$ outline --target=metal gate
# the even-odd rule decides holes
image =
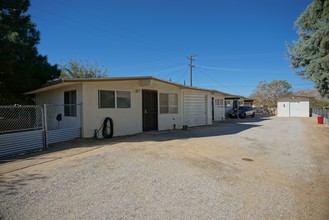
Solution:
[[[81,104],[76,104],[72,105],[44,105],[44,109],[40,106],[0,106],[0,157],[16,155],[46,148],[50,144],[66,141],[81,137],[81,121],[82,111]]]
[[[39,106],[0,106],[0,157],[20,154],[21,153],[25,153],[30,151],[43,149],[45,145],[45,140],[44,136],[45,132],[44,127],[44,117],[42,108]]]
[[[46,144],[51,144],[70,140],[81,137],[81,129],[82,109],[81,104],[70,104],[52,105],[48,104],[44,106],[45,112],[45,120],[46,140]]]

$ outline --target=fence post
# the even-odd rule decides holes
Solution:
[[[81,126],[80,133],[80,137],[83,138],[84,138],[83,131],[84,126],[83,125],[83,108],[82,101],[79,106],[80,106],[80,128]]]
[[[47,116],[47,104],[44,104],[44,129],[45,145],[45,149],[48,148],[48,131]]]

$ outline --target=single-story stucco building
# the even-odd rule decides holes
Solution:
[[[296,96],[294,97],[284,97],[279,99],[277,103],[277,116],[280,117],[309,117],[310,113],[309,100],[309,98],[305,97]]]
[[[168,81],[163,80],[148,76],[144,77],[132,77],[97,79],[60,79],[47,84],[40,88],[26,94],[36,94],[36,105],[53,104],[66,104],[57,112],[61,114],[61,123],[67,123],[74,124],[81,129],[81,136],[85,138],[94,136],[95,129],[99,128],[106,117],[112,118],[114,125],[114,136],[119,136],[139,133],[144,131],[157,130],[179,129],[188,126],[212,125],[213,121],[225,120],[225,108],[224,104],[225,96],[232,96],[232,95],[213,90],[191,87]],[[81,104],[81,112],[69,105]],[[56,120],[49,122],[47,126],[56,126]]]

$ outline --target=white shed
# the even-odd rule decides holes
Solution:
[[[277,107],[277,116],[280,117],[309,117],[310,112],[309,109],[309,99],[305,97],[286,97],[278,100]]]

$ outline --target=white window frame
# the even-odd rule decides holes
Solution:
[[[132,92],[127,90],[111,90],[101,89],[99,90],[98,91],[98,108],[101,109],[130,109],[132,105],[132,98],[131,96]],[[102,91],[109,92],[113,92],[114,96],[114,100],[113,106],[107,107],[102,107],[101,103],[101,99],[100,95]],[[118,104],[118,93],[120,92],[129,92],[129,107],[119,107]]]
[[[120,108],[120,109],[124,108],[128,109],[126,108],[131,108],[131,91],[119,90],[117,90],[115,94],[116,98],[115,96],[116,104],[116,108]],[[120,93],[121,92],[125,92],[129,93],[129,107],[119,107],[118,100],[119,96],[118,98],[118,93]]]
[[[216,98],[215,97],[215,101],[214,105],[217,107],[222,108],[224,105],[224,99]]]
[[[64,91],[64,116],[67,117],[76,117],[77,115],[77,105],[76,107],[77,101],[77,91],[75,90],[71,90],[69,91]],[[74,93],[74,98],[73,96]]]
[[[160,93],[159,96],[160,96],[159,100],[160,104],[160,114],[178,114],[178,94],[176,93]],[[168,100],[165,106],[162,106],[162,97],[163,95],[167,95],[167,100]],[[175,97],[176,102],[175,104],[171,104],[172,98],[170,97]],[[165,107],[166,109],[167,107],[167,111],[163,111]]]

